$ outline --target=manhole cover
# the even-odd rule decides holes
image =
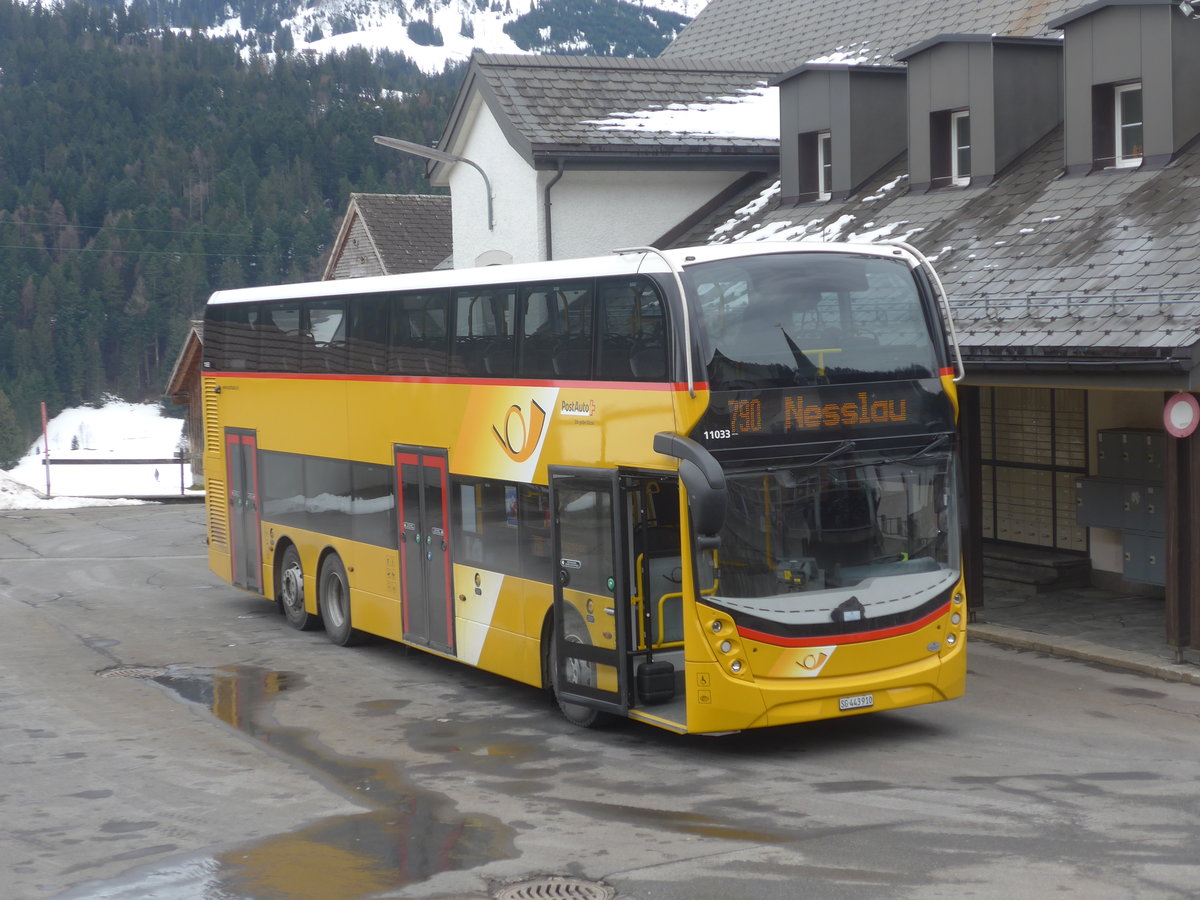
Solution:
[[[123,677],[153,679],[167,674],[167,669],[160,667],[136,666],[118,666],[102,670],[96,673],[100,677],[106,678],[113,677]]]
[[[495,900],[612,900],[616,893],[612,888],[599,883],[560,877],[552,877],[509,886],[495,894]]]

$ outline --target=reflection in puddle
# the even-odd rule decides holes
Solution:
[[[144,898],[150,890],[155,897],[239,900],[357,898],[424,880],[441,872],[472,868],[495,860],[515,857],[512,829],[492,817],[463,815],[443,796],[406,783],[394,761],[351,758],[332,753],[310,729],[280,727],[265,711],[271,698],[280,692],[304,686],[302,677],[250,667],[195,668],[171,667],[152,680],[186,700],[203,706],[221,721],[271,746],[273,751],[318,772],[327,784],[359,803],[375,807],[373,812],[328,818],[290,834],[276,836],[208,858],[168,859],[105,884],[84,886],[62,896],[113,899]]]

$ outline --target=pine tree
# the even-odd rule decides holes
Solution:
[[[8,469],[13,467],[19,460],[23,454],[28,442],[23,435],[8,396],[4,391],[0,389],[0,469]]]

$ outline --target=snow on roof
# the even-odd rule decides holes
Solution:
[[[600,119],[584,120],[583,124],[593,125],[603,130],[699,135],[779,140],[779,89],[760,81],[754,88],[739,90],[735,94],[709,98],[701,102],[687,104],[679,103],[628,112],[616,112]]]
[[[808,64],[855,65],[883,65],[886,61],[886,54],[871,50],[865,41],[836,47],[834,51],[816,58],[808,60]]]

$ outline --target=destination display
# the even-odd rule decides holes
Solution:
[[[950,432],[955,426],[953,409],[937,378],[911,381],[764,389],[749,391],[714,391],[708,410],[691,436],[711,452],[760,451],[766,446],[816,444]]]

